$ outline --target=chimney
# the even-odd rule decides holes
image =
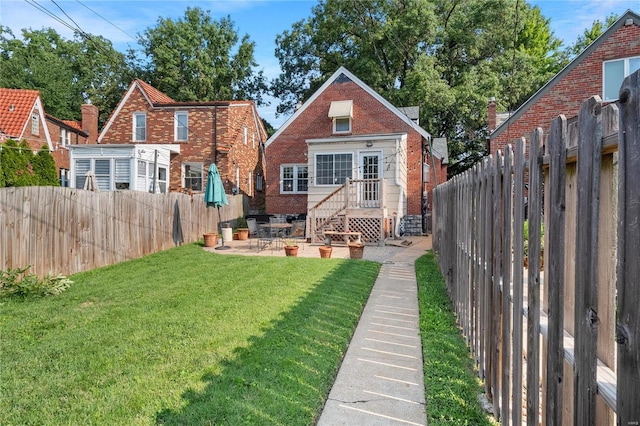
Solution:
[[[82,121],[81,124],[83,131],[89,134],[87,141],[87,143],[92,144],[96,144],[98,137],[98,109],[96,106],[92,105],[90,101],[89,101],[81,106]]]
[[[489,134],[493,132],[496,128],[497,126],[496,109],[496,105],[495,98],[491,97],[487,108],[488,118],[488,132]]]

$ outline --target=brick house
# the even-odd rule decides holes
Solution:
[[[45,112],[39,90],[0,88],[0,144],[9,138],[20,142],[24,140],[33,151],[39,150],[43,145],[47,146],[54,159],[62,187],[67,185],[69,174],[69,157],[68,150],[70,145],[93,143],[97,142],[98,116],[98,111],[96,107],[90,104],[82,105],[82,121],[61,120]]]
[[[361,232],[365,242],[377,242],[402,234],[419,234],[423,232],[428,206],[428,195],[435,185],[446,180],[447,149],[445,139],[433,140],[430,134],[417,125],[417,107],[401,109],[396,108],[345,68],[341,66],[283,125],[266,143],[267,172],[266,191],[266,212],[275,215],[307,215],[307,236],[316,241],[322,240],[325,230]]]
[[[576,116],[583,101],[594,95],[599,95],[604,102],[613,102],[617,100],[619,89],[625,77],[640,68],[640,16],[629,10],[592,43],[586,49],[523,104],[511,115],[507,114],[502,122],[496,111],[495,101],[490,101],[488,109],[490,152],[502,149],[509,143],[523,135],[528,138],[530,134],[536,127],[541,127],[548,135],[551,120],[561,113],[570,118]]]
[[[258,209],[263,199],[262,191],[264,174],[262,148],[268,136],[253,101],[178,102],[141,80],[134,80],[104,126],[98,138],[98,144],[159,145],[171,147],[170,169],[168,175],[169,190],[200,192],[204,190],[206,183],[206,174],[210,164],[215,163],[220,171],[227,193],[241,193],[247,195],[252,209]]]

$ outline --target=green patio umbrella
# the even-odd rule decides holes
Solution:
[[[216,207],[218,210],[219,221],[218,222],[219,233],[221,233],[221,225],[220,206],[229,204],[219,172],[215,164],[213,162],[209,168],[207,178],[207,183],[204,196],[204,200],[206,204],[206,207]],[[218,249],[228,249],[231,247],[225,245],[224,237],[223,236],[222,246],[215,248]]]

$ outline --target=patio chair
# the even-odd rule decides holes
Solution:
[[[248,218],[246,219],[248,230],[249,228],[249,248],[252,248],[252,239],[258,237],[258,229],[257,222],[255,218]]]
[[[273,250],[274,238],[272,235],[271,230],[268,223],[257,223],[258,248],[258,252],[263,250],[267,248],[266,247],[270,245]]]
[[[304,220],[293,220],[292,223],[292,227],[290,235],[290,237],[303,242],[306,241],[305,228],[306,230],[306,221]]]

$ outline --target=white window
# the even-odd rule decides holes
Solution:
[[[308,166],[305,164],[296,164],[286,165],[281,165],[280,176],[282,176],[280,180],[281,184],[280,192],[288,194],[303,193],[308,193]]]
[[[183,163],[183,174],[184,178],[183,187],[189,189],[193,191],[203,191],[203,163]]]
[[[244,145],[247,145],[248,137],[248,129],[246,125],[244,125],[243,128],[243,141]]]
[[[156,192],[156,188],[154,187],[155,169],[154,165],[153,163],[149,163],[148,172],[148,186],[147,190],[151,193],[155,193]]]
[[[255,141],[255,132],[252,131],[252,147],[254,150],[256,146]]]
[[[95,170],[95,176],[98,187],[101,191],[107,191],[111,189],[111,160],[107,159],[96,159],[94,164]]]
[[[235,181],[234,194],[239,194],[240,192],[240,170],[239,166],[236,166],[235,171]]]
[[[247,185],[247,194],[248,196],[252,196],[253,182],[253,172],[251,171],[248,172]]]
[[[340,154],[316,154],[315,159],[315,181],[317,185],[343,185],[348,177],[350,180],[353,176],[353,155],[350,153],[344,153]]]
[[[188,113],[184,111],[176,111],[175,113],[174,120],[175,126],[174,130],[175,134],[175,141],[188,141]]]
[[[609,101],[618,99],[620,88],[625,77],[640,69],[640,56],[636,57],[626,58],[603,62],[603,100]]]
[[[133,113],[133,141],[146,141],[146,113]]]
[[[333,101],[331,103],[328,115],[333,120],[333,133],[351,133],[351,124],[353,113],[353,100],[346,100],[344,101]]]
[[[71,136],[72,132],[64,128],[60,128],[60,141],[59,139],[60,146],[64,147],[68,147],[71,143]]]
[[[115,159],[115,190],[126,190],[130,189],[131,171],[130,173],[131,163],[129,159]]]
[[[165,167],[159,167],[158,170],[158,186],[160,193],[166,193],[167,187],[167,168]]]
[[[84,188],[85,179],[86,177],[86,173],[91,170],[91,160],[87,159],[76,159],[75,162],[75,188]]]
[[[32,135],[39,135],[39,118],[37,114],[33,114],[31,118],[31,131]]]

